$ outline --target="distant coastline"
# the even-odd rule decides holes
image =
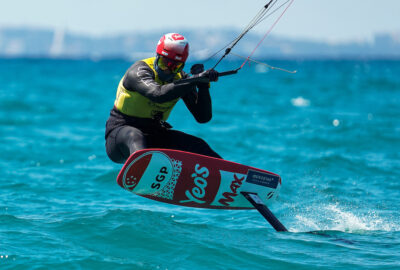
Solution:
[[[93,37],[62,30],[19,28],[0,28],[0,58],[22,58],[35,59],[39,58],[54,59],[89,59],[93,60],[114,59],[122,59],[131,60],[150,56],[154,54],[155,45],[162,31],[140,32],[127,33],[110,36]],[[294,39],[272,35],[266,39],[253,56],[257,59],[306,60],[333,59],[345,59],[400,60],[400,33],[381,33],[376,35],[372,41],[352,42],[333,44],[328,42]],[[181,30],[189,40],[191,45],[191,60],[203,60],[221,49],[238,34],[238,29],[223,29],[197,30]],[[260,39],[260,35],[250,33],[235,49],[236,54],[246,56]]]

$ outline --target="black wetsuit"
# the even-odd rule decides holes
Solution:
[[[106,124],[106,130],[105,134],[107,154],[112,161],[119,163],[123,163],[131,154],[137,150],[148,148],[158,148],[173,149],[185,151],[221,158],[205,141],[197,137],[172,129],[168,123],[162,121],[162,113],[158,114],[154,114],[152,118],[145,118],[129,116],[121,112],[114,106],[110,113],[110,116]],[[143,96],[156,103],[161,103],[170,101],[177,98],[181,98],[198,123],[205,123],[211,120],[212,116],[212,112],[211,99],[209,91],[209,84],[188,84],[176,85],[172,82],[167,84],[161,85],[155,81],[155,72],[144,62],[138,61],[129,68],[122,83],[125,89],[129,91],[136,91]],[[187,76],[182,72],[183,77]]]

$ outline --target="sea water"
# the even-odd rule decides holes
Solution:
[[[299,71],[292,74],[255,65],[246,66],[236,75],[222,78],[211,86],[213,102],[213,118],[208,124],[198,124],[180,101],[168,119],[174,128],[203,138],[225,159],[275,172],[281,175],[283,182],[280,196],[270,208],[290,232],[278,233],[255,211],[234,211],[187,208],[165,204],[140,197],[121,189],[114,181],[122,165],[112,163],[106,156],[104,135],[105,123],[112,107],[118,82],[132,62],[119,60],[100,61],[78,60],[2,59],[0,66],[0,269],[400,269],[400,61],[268,61],[273,65]],[[220,71],[236,68],[240,63],[226,62],[217,67]]]

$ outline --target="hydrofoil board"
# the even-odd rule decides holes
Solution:
[[[145,149],[133,153],[128,159],[121,170],[117,178],[117,182],[121,187],[138,195],[162,202],[191,207],[222,209],[255,209],[254,205],[240,192],[256,194],[262,204],[268,204],[277,197],[281,184],[281,177],[274,173],[256,168],[220,159],[182,151],[165,149]]]

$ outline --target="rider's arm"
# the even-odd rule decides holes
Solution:
[[[212,116],[212,106],[208,83],[204,84],[200,84],[197,91],[192,91],[182,97],[183,100],[186,106],[195,118],[197,122],[201,123],[205,123],[211,120]]]
[[[160,84],[155,81],[155,75],[153,70],[145,63],[141,61],[138,61],[128,69],[123,82],[123,86],[129,91],[137,91],[142,95],[148,98],[152,101],[158,103],[162,103],[170,101],[183,96],[190,92],[195,90],[195,85],[186,83],[187,84],[183,84],[175,85],[174,83],[170,83],[163,85]]]

